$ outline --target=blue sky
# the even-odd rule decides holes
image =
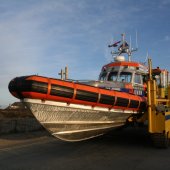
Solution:
[[[138,52],[134,54],[133,59],[139,61],[144,61],[146,57],[147,51],[153,60],[154,66],[158,66],[169,69],[170,61],[170,0],[154,0],[150,1],[146,0],[88,0],[14,0],[0,0],[0,88],[0,105],[7,105],[17,100],[8,93],[8,84],[11,79],[17,76],[36,74],[52,77],[59,77],[58,72],[68,64],[69,70],[69,78],[76,79],[97,79],[101,68],[105,64],[111,61],[112,57],[108,48],[108,43],[120,40],[120,33],[126,33],[127,40],[132,36],[132,45],[135,46],[135,32],[138,31],[138,40],[139,48]]]

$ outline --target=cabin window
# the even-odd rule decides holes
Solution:
[[[121,72],[119,76],[118,77],[118,72],[112,72],[109,74],[108,81],[112,81],[125,82],[130,83],[132,78],[132,73],[126,72]]]
[[[119,73],[115,72],[111,72],[108,77],[108,81],[116,81],[117,79],[117,74]]]
[[[118,79],[119,82],[125,82],[130,83],[132,78],[132,73],[126,72],[121,72]]]
[[[142,84],[142,79],[140,74],[135,74],[134,81],[134,83],[141,84]]]
[[[106,80],[107,72],[102,72],[100,75],[99,80],[104,81]]]
[[[148,82],[147,81],[147,75],[142,75],[143,84],[144,83]]]

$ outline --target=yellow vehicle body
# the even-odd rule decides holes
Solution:
[[[145,114],[148,114],[148,130],[151,135],[152,135],[154,144],[158,147],[167,148],[168,146],[169,141],[170,137],[170,86],[166,85],[163,87],[159,88],[158,84],[157,84],[155,79],[153,77],[152,67],[152,63],[151,59],[148,60],[149,68],[149,76],[147,84],[147,88],[148,108],[148,112]],[[168,89],[167,91],[167,95],[165,94],[166,88]]]

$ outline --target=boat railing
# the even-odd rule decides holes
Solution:
[[[76,83],[83,83],[94,82],[95,81],[95,82],[99,80],[78,80],[70,79],[65,80],[68,81]]]

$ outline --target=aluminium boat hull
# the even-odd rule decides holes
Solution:
[[[62,140],[67,141],[79,141],[84,140],[105,134],[107,132],[112,130],[125,124],[127,119],[131,115],[137,113],[133,111],[122,110],[118,109],[111,109],[111,110],[104,108],[73,104],[69,104],[62,102],[43,101],[36,99],[24,99],[23,101],[26,105],[31,111],[38,121],[54,136]]]

